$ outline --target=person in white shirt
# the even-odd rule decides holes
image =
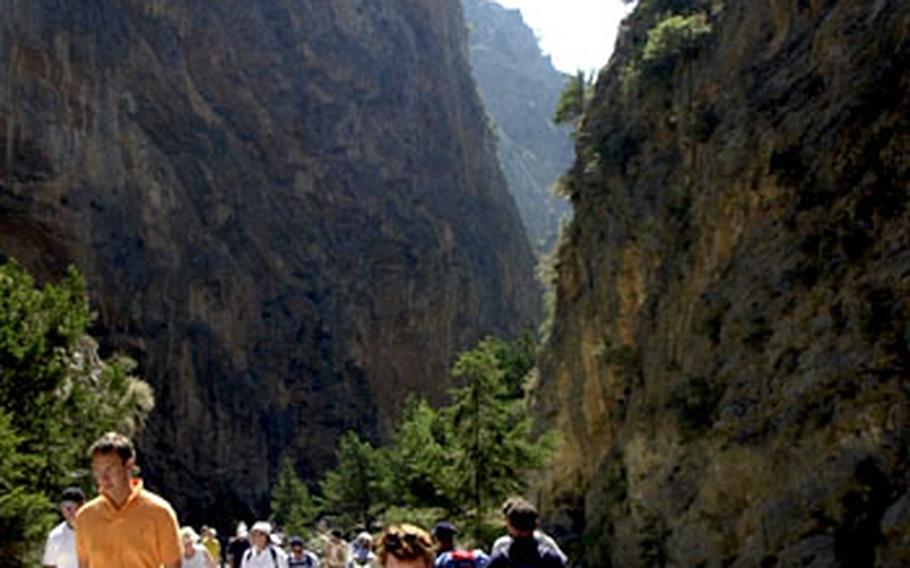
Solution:
[[[43,566],[51,568],[78,568],[78,561],[76,553],[75,534],[73,527],[76,514],[85,501],[85,495],[81,489],[73,487],[66,489],[63,493],[60,504],[60,511],[65,519],[49,533],[46,544],[42,561]]]
[[[287,554],[280,548],[271,543],[271,524],[265,521],[257,521],[249,531],[251,546],[243,555],[241,568],[288,568]]]
[[[372,537],[369,533],[364,531],[358,534],[351,546],[349,559],[345,568],[364,568],[362,567],[374,568],[378,568],[378,562],[375,555],[372,551]]]
[[[541,530],[535,528],[533,532],[533,536],[538,542],[541,547],[550,551],[561,560],[564,564],[568,563],[568,558],[553,538]],[[531,503],[520,497],[516,496],[512,496],[505,501],[502,507],[502,513],[508,526],[509,512],[513,506],[518,505],[526,510],[533,511],[536,515],[536,510]],[[496,540],[493,545],[490,555],[491,557],[496,553],[508,549],[514,540],[512,536],[508,535],[504,535]]]
[[[200,542],[200,537],[192,527],[188,526],[181,527],[180,533],[184,550],[181,562],[181,568],[216,568],[215,562],[206,548]]]

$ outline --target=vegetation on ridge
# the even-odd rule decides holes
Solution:
[[[593,77],[587,78],[584,70],[578,70],[576,75],[568,78],[564,88],[560,95],[552,120],[556,124],[576,123],[584,113],[586,104],[591,95],[591,91],[593,86]]]

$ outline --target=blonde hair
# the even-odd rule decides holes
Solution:
[[[426,530],[411,524],[403,523],[388,526],[374,541],[373,547],[381,565],[386,566],[389,554],[400,560],[423,559],[428,567],[432,567],[435,559],[433,542],[430,534]]]

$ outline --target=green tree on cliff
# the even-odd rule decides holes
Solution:
[[[588,87],[585,71],[579,70],[576,75],[567,79],[565,86],[560,95],[552,121],[556,124],[562,124],[573,123],[581,117],[585,110]]]
[[[84,278],[72,268],[58,284],[38,286],[32,277],[14,261],[0,265],[0,557],[9,565],[26,564],[37,554],[46,532],[56,519],[53,506],[63,486],[88,483],[84,457],[86,449],[102,431],[117,429],[132,435],[141,426],[153,405],[153,396],[147,384],[131,376],[132,362],[119,356],[104,361],[97,353],[97,344],[85,333],[92,319],[89,308]]]
[[[648,70],[655,72],[661,71],[666,72],[681,58],[691,57],[705,39],[712,31],[712,27],[704,14],[696,14],[688,15],[674,14],[664,18],[648,31],[647,38],[642,54],[642,60]]]

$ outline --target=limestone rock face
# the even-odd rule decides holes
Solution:
[[[552,193],[552,185],[569,168],[574,157],[569,127],[553,125],[552,118],[567,77],[554,68],[549,58],[542,54],[534,33],[523,20],[519,11],[505,8],[492,0],[461,0],[468,25],[471,66],[485,106],[495,125],[500,161],[509,189],[515,200],[532,244],[538,252],[550,251],[555,243],[561,218],[571,213],[568,201]]]
[[[73,262],[86,274],[98,314],[97,331],[105,349],[121,349],[138,358],[142,375],[156,388],[157,406],[138,448],[144,475],[190,519],[211,520],[222,511],[264,514],[265,492],[283,454],[293,456],[304,474],[315,475],[332,460],[336,436],[351,427],[373,439],[387,431],[402,399],[415,392],[440,402],[449,386],[448,370],[456,353],[487,333],[506,334],[535,323],[538,302],[530,249],[496,163],[495,150],[468,66],[463,16],[457,3],[408,0],[256,0],[103,0],[62,4],[45,0],[4,0],[0,48],[0,250],[47,278]]]
[[[545,423],[560,427],[566,443],[548,481],[546,502],[551,518],[580,539],[577,546],[588,566],[897,566],[907,563],[910,408],[908,323],[910,316],[910,220],[907,197],[910,148],[910,3],[893,0],[733,0],[705,2],[642,1],[625,24],[615,57],[601,75],[583,125],[570,184],[576,217],[560,250],[555,324],[542,361],[537,407]]]

